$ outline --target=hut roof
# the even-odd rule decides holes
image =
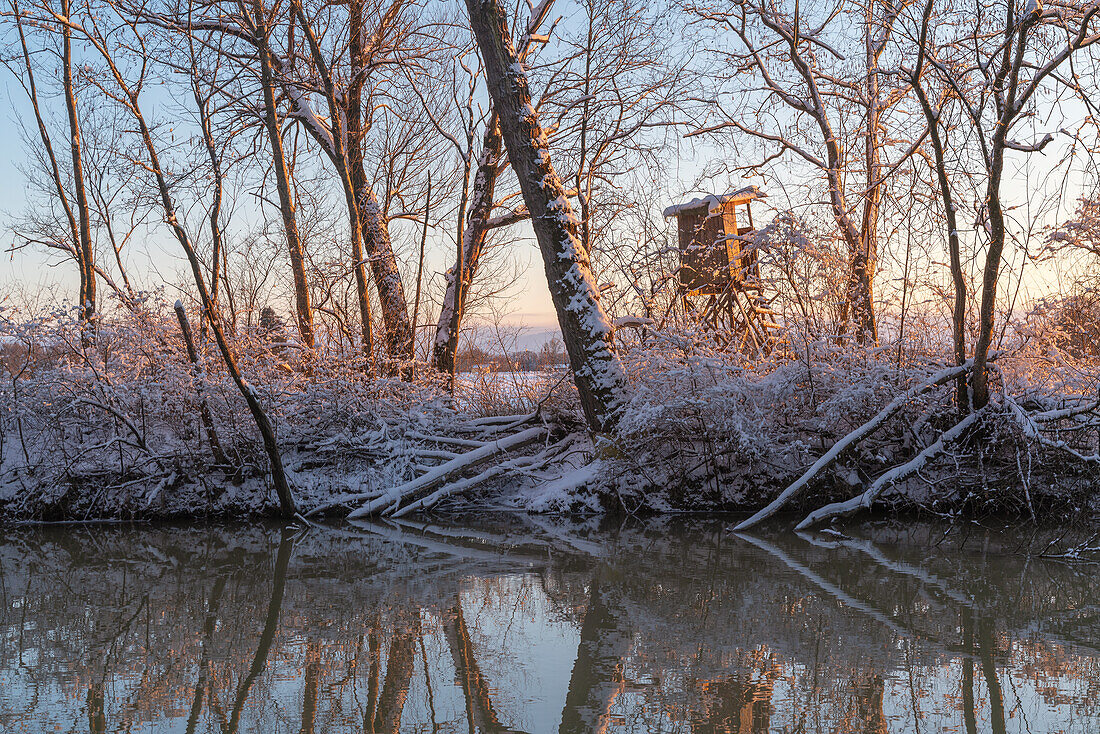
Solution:
[[[709,195],[669,207],[664,210],[663,216],[667,219],[682,213],[707,207],[710,212],[725,204],[730,203],[737,204],[768,196],[758,186],[750,185],[737,190],[720,195]]]

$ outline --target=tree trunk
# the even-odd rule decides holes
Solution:
[[[1000,187],[1003,169],[1004,137],[1002,124],[994,136],[992,148],[992,158],[986,195],[986,203],[989,222],[990,240],[983,272],[983,286],[980,305],[978,337],[974,348],[974,365],[972,377],[972,403],[975,410],[983,407],[989,402],[988,373],[988,355],[993,336],[997,285],[1000,273],[1001,258],[1006,236],[1006,229],[1000,195]]]
[[[221,269],[223,257],[225,259],[223,233],[220,220],[224,190],[220,158],[215,144],[208,106],[210,97],[204,98],[201,93],[200,80],[193,49],[191,81],[193,96],[199,116],[200,128],[204,144],[211,167],[213,194],[211,207],[208,216],[212,247],[210,286],[210,295],[214,310],[220,313],[219,298],[220,281],[224,277]],[[200,338],[205,339],[207,319],[200,319]]]
[[[418,326],[418,320],[422,291],[422,281],[424,265],[426,242],[429,225],[428,218],[430,213],[432,185],[430,170],[427,177],[427,187],[425,199],[424,219],[420,242],[418,262],[415,281],[415,293],[412,314],[412,329],[415,342],[415,337]]]
[[[181,301],[177,300],[174,307],[183,337],[189,360],[192,366],[191,370],[199,400],[200,418],[216,463],[223,466],[228,464],[220,443],[206,395],[202,365],[193,338],[191,328]]]
[[[361,98],[363,75],[358,73],[349,84],[345,100],[347,135],[347,145],[342,147],[337,140],[337,153],[343,152],[342,161],[333,163],[343,168],[346,202],[351,229],[351,240],[354,274],[361,321],[362,347],[373,372],[373,317],[369,294],[361,215],[357,202],[357,171],[362,172],[362,107]],[[349,55],[353,68],[361,68],[363,51],[362,46],[362,0],[350,0],[348,4],[349,22]]]
[[[82,158],[82,143],[72,71],[71,28],[67,25],[62,25],[63,43],[62,63],[64,94],[69,127],[74,192],[76,196],[78,229],[77,255],[80,270],[79,317],[83,323],[89,323],[95,318],[96,302],[96,287],[94,257],[90,229],[90,214]],[[65,17],[69,17],[70,9],[69,0],[62,0],[62,12]]]
[[[480,259],[489,230],[489,221],[495,198],[495,189],[502,149],[502,143],[499,124],[494,113],[491,117],[483,139],[482,151],[472,188],[470,205],[466,226],[463,230],[455,267],[447,273],[447,286],[439,318],[433,348],[433,366],[439,371],[453,375],[462,319],[465,312],[466,298]]]
[[[548,283],[569,357],[584,414],[593,431],[610,430],[627,399],[627,380],[611,341],[611,325],[601,305],[588,257],[578,238],[578,222],[561,181],[550,160],[546,138],[533,107],[525,73],[511,41],[507,19],[499,0],[467,0],[470,19],[486,68],[487,83],[499,120],[503,139],[519,181],[541,251]]]
[[[373,190],[367,182],[360,156],[358,167],[352,166],[353,185],[357,180],[356,198],[362,231],[362,237],[369,265],[372,271],[378,293],[384,327],[387,352],[393,358],[399,360],[410,360],[413,355],[413,337],[408,307],[400,274],[393,251],[388,228],[388,224]]]
[[[361,310],[367,313],[370,304],[362,304],[367,295],[364,266],[369,265],[373,274],[381,308],[387,352],[394,359],[401,361],[411,360],[413,356],[413,332],[403,286],[392,247],[387,223],[366,175],[363,156],[363,121],[362,88],[368,73],[364,59],[362,19],[363,0],[350,0],[348,4],[349,22],[349,54],[352,73],[344,103],[347,122],[346,158],[359,225],[362,247],[356,256],[356,274]],[[399,1],[391,5],[380,22],[381,27],[391,22],[402,5]]]
[[[882,194],[881,131],[881,119],[882,111],[878,67],[881,50],[875,43],[874,2],[867,5],[867,15],[864,41],[867,70],[865,89],[867,100],[866,127],[864,138],[865,177],[867,189],[863,204],[863,214],[860,229],[859,248],[852,259],[851,288],[849,296],[857,341],[875,343],[878,338],[873,298],[873,283],[878,261],[878,225]]]
[[[268,30],[265,20],[265,13],[261,0],[253,0],[253,11],[256,34],[255,44],[259,55],[265,111],[265,125],[272,152],[272,166],[275,173],[280,209],[293,277],[297,323],[303,343],[310,349],[314,349],[314,325],[305,262],[301,240],[297,225],[295,207],[284,150],[280,124],[275,99],[275,84],[270,56]]]
[[[947,170],[945,150],[939,122],[942,109],[934,110],[920,80],[923,64],[927,51],[927,40],[934,0],[927,0],[923,14],[918,49],[919,56],[910,81],[927,122],[934,155],[936,173],[945,215],[951,275],[953,280],[954,296],[952,315],[952,334],[956,364],[960,366],[966,362],[965,330],[966,326],[966,286],[961,261],[961,248],[953,193]],[[960,413],[968,412],[970,405],[967,377],[964,372],[955,379],[956,405]]]
[[[851,258],[847,296],[849,316],[857,343],[875,343],[877,339],[877,327],[873,301],[873,281],[875,265],[865,251],[868,245],[862,243],[869,233],[865,232],[857,253]]]

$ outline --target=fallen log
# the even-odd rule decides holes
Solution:
[[[798,496],[826,469],[836,462],[845,451],[878,429],[909,402],[922,394],[951,381],[972,369],[972,360],[968,360],[964,365],[944,369],[931,375],[929,379],[898,397],[878,412],[875,416],[841,439],[812,465],[800,478],[790,485],[772,502],[747,519],[735,526],[735,531],[744,531],[769,518]]]
[[[461,455],[410,481],[389,490],[377,497],[369,500],[362,506],[349,514],[350,519],[366,517],[383,513],[397,507],[403,499],[426,492],[461,472],[471,469],[503,452],[523,446],[545,438],[548,434],[547,429],[540,426],[526,429],[510,436],[504,437]]]
[[[944,451],[948,442],[956,439],[977,422],[985,414],[985,408],[968,415],[951,428],[943,433],[937,441],[926,448],[910,461],[887,472],[881,476],[863,493],[843,502],[829,504],[812,512],[796,526],[796,530],[803,530],[828,519],[852,514],[860,509],[869,508],[875,499],[889,486],[918,472],[928,461]]]
[[[545,466],[568,452],[574,441],[573,437],[568,437],[532,456],[521,456],[496,465],[475,476],[445,484],[429,494],[399,507],[396,505],[389,508],[385,514],[391,517],[399,518],[419,510],[428,509],[445,498],[463,494],[495,477],[508,472],[530,472]]]

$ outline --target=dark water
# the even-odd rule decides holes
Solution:
[[[679,526],[663,523],[611,529],[510,518],[485,525],[346,525],[299,530],[267,526],[224,528],[93,528],[9,529],[0,536],[0,730],[7,732],[727,732],[1100,732],[1100,584],[1093,566],[1023,556],[1016,536],[924,526],[867,526],[844,537],[783,534],[737,537],[720,524]]]

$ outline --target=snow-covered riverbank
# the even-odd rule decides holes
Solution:
[[[757,510],[807,474],[802,490],[788,507],[806,510],[849,498],[949,512],[1090,513],[1097,484],[1096,376],[1093,369],[1032,341],[998,358],[999,394],[991,406],[956,435],[940,436],[957,421],[949,384],[935,377],[950,363],[943,352],[910,344],[902,361],[895,348],[862,349],[824,339],[756,361],[707,348],[687,335],[664,335],[624,353],[633,395],[614,433],[595,435],[585,429],[568,372],[460,374],[452,396],[443,379],[421,373],[409,381],[370,376],[346,359],[303,358],[296,352],[258,342],[241,347],[241,365],[271,417],[285,467],[302,513],[404,514],[475,506],[555,513],[653,513]],[[169,517],[231,517],[273,513],[277,507],[259,437],[237,390],[211,357],[200,382],[168,332],[130,327],[103,331],[95,348],[81,348],[59,334],[7,352],[0,421],[0,512],[9,519],[149,519]],[[208,429],[201,415],[204,403],[212,420]]]

